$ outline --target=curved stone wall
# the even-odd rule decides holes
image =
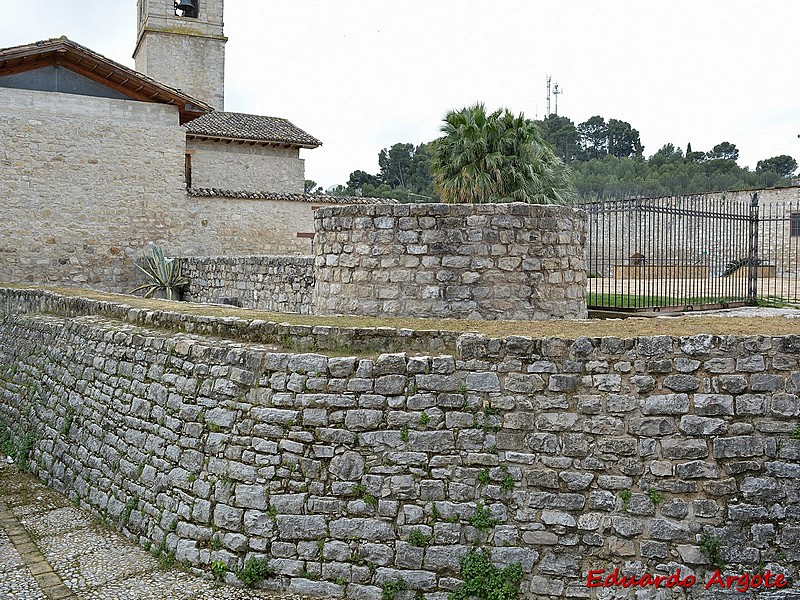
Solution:
[[[0,431],[31,447],[30,468],[44,481],[144,546],[159,548],[200,574],[220,560],[232,575],[251,558],[266,559],[276,575],[264,584],[277,591],[334,598],[380,600],[402,579],[411,595],[442,600],[473,577],[459,562],[471,552],[483,552],[499,569],[518,564],[522,572],[520,600],[589,598],[790,600],[800,595],[800,441],[797,430],[800,413],[800,336],[708,336],[566,339],[513,337],[498,340],[465,333],[446,354],[385,353],[373,358],[279,351],[264,344],[218,337],[230,324],[230,317],[204,317],[195,323],[207,336],[163,329],[172,315],[147,309],[134,326],[130,307],[90,301],[56,305],[52,293],[35,298],[29,291],[0,290]],[[726,577],[771,577],[773,590],[758,584],[748,595],[718,584],[719,567]],[[607,578],[647,581],[651,576],[663,582],[591,591]],[[669,591],[663,579],[692,575],[697,584]],[[392,333],[400,342],[410,338],[404,330]],[[778,573],[788,589],[775,589]]]
[[[586,317],[586,261],[585,256],[586,214],[566,207],[514,204],[458,205],[440,204],[326,207],[318,210],[315,217],[315,306],[318,314],[338,314],[448,318],[539,320]]]

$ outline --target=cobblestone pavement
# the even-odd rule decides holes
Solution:
[[[42,484],[33,476],[21,473],[0,454],[0,594],[0,599],[41,600],[81,599],[92,600],[212,600],[276,599],[299,598],[262,590],[248,590],[216,583],[176,568],[160,569],[156,558],[121,535],[102,525],[90,514],[71,505],[67,499]]]

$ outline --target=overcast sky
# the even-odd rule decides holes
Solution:
[[[323,141],[323,147],[306,152],[306,177],[326,186],[345,182],[356,168],[377,173],[377,152],[397,142],[423,143],[437,137],[442,117],[450,109],[482,101],[491,109],[504,106],[533,118],[546,116],[546,75],[561,86],[557,112],[578,123],[594,115],[625,120],[639,130],[647,157],[668,142],[703,151],[724,140],[738,145],[741,165],[753,168],[758,160],[786,153],[800,160],[800,2],[796,0],[551,0],[547,3],[536,0],[225,0],[225,32],[227,36],[226,110],[284,117]],[[0,46],[6,47],[63,35],[132,68],[136,29],[136,0],[0,0]]]

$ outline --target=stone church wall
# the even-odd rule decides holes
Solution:
[[[213,188],[240,191],[244,190],[302,194],[304,190],[304,160],[299,157],[299,150],[295,148],[279,148],[235,142],[205,141],[190,139],[187,143],[187,153],[191,154],[192,174],[192,188]]]
[[[162,548],[206,574],[215,560],[237,569],[248,556],[265,557],[277,574],[267,585],[297,593],[378,600],[384,586],[402,578],[409,590],[440,600],[462,583],[459,559],[479,547],[500,567],[520,563],[524,598],[592,597],[586,586],[589,570],[635,574],[697,576],[689,598],[720,597],[702,588],[715,569],[700,542],[718,540],[718,555],[728,574],[773,572],[796,582],[800,560],[799,441],[792,436],[800,416],[797,337],[717,336],[555,339],[459,337],[456,351],[429,355],[385,354],[369,358],[297,353],[263,345],[154,329],[174,316],[40,293],[0,290],[0,419],[17,437],[32,436],[34,471],[49,484],[142,544]],[[218,332],[232,328],[232,319],[182,316],[183,324]],[[111,317],[118,312],[136,320],[137,326]],[[247,333],[261,326],[254,321],[241,327]],[[634,597],[616,587],[614,597]]]
[[[309,237],[298,237],[298,233],[307,236],[314,231],[314,205],[308,202],[284,200],[272,200],[218,196],[189,196],[182,194],[170,212],[172,217],[182,225],[162,244],[172,255],[191,256],[217,256],[221,257],[263,255],[310,255],[313,243]]]
[[[177,109],[169,106],[55,93],[7,89],[0,90],[0,190],[0,280],[81,285],[101,287],[108,282],[123,282],[133,271],[131,260],[152,240],[169,238],[181,229],[168,210],[182,195],[184,132],[179,126]]]
[[[179,126],[177,109],[164,105],[13,89],[0,89],[0,199],[0,281],[28,282],[89,287],[126,292],[142,280],[133,264],[155,244],[161,245],[168,255],[243,256],[258,254],[311,254],[311,240],[296,235],[313,232],[313,212],[311,203],[243,198],[193,197],[186,195],[184,184],[185,131]]]

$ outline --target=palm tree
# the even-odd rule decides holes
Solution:
[[[507,109],[500,109],[487,115],[484,105],[479,104],[448,113],[441,131],[445,134],[435,141],[432,162],[433,175],[436,188],[445,202],[456,203],[522,202],[544,204],[565,204],[569,201],[570,187],[569,172],[542,139],[535,124],[521,115],[515,116]]]

